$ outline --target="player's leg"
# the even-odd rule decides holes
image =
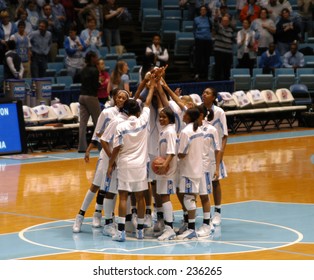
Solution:
[[[214,211],[213,220],[211,221],[214,223],[212,224],[216,226],[221,224],[221,204],[222,194],[220,182],[218,179],[217,181],[213,181],[213,190],[214,206],[215,204]]]
[[[118,228],[118,229],[112,237],[112,240],[121,242],[125,241],[125,224],[127,208],[128,191],[124,190],[119,190],[119,202],[118,213],[119,217],[117,218]]]
[[[82,204],[78,213],[76,216],[76,218],[72,229],[74,233],[78,233],[81,231],[81,227],[83,222],[86,211],[91,203],[95,197],[96,193],[99,189],[99,188],[100,187],[93,184],[89,187],[91,188],[87,191]]]

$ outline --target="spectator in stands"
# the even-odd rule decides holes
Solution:
[[[98,62],[98,58],[97,53],[90,51],[86,53],[85,60],[86,65],[82,70],[80,74],[81,84],[81,89],[79,98],[80,108],[80,117],[79,136],[78,153],[85,153],[87,146],[86,131],[89,118],[91,115],[94,126],[96,126],[97,120],[100,114],[101,110],[100,104],[97,95],[98,90],[99,86],[99,72],[96,66]]]
[[[64,35],[69,33],[66,33],[66,14],[65,10],[63,6],[60,2],[60,0],[52,0],[51,6],[52,10],[52,14],[56,17],[59,22],[61,27],[59,31],[60,32],[58,36],[58,47],[60,48],[62,47],[64,42]]]
[[[84,65],[84,54],[86,47],[84,41],[78,36],[77,35],[77,26],[76,24],[72,24],[70,28],[69,34],[66,38],[64,42],[64,48],[66,52],[66,56],[65,61],[66,66],[68,75],[72,76],[74,82],[76,83],[80,82],[79,79],[79,74],[82,69]]]
[[[182,9],[187,9],[188,13],[187,18],[189,20],[193,20],[197,13],[198,7],[199,9],[200,4],[198,0],[179,0],[179,7]]]
[[[200,9],[200,16],[194,18],[193,30],[195,41],[195,75],[194,79],[199,81],[199,78],[208,80],[208,72],[209,60],[211,52],[212,46],[212,38],[211,34],[212,24],[210,19],[208,15],[208,10],[204,4]]]
[[[276,26],[276,32],[277,46],[279,51],[281,55],[284,55],[288,50],[289,52],[290,44],[294,41],[299,41],[300,37],[299,39],[300,28],[298,23],[290,17],[290,13],[289,9],[285,8],[284,8],[281,13],[281,17]]]
[[[99,2],[99,0],[91,0],[90,3],[81,10],[78,15],[79,15],[81,22],[86,22],[86,20],[88,17],[92,17],[96,19],[96,27],[98,30],[102,30],[103,26],[104,17],[103,16],[103,7]]]
[[[20,21],[24,21],[25,23],[25,27],[24,31],[25,35],[26,35],[30,34],[33,30],[32,26],[28,19],[28,15],[26,9],[25,9],[21,7],[19,8],[18,8],[16,13],[17,15],[17,21],[15,23],[17,27]]]
[[[263,53],[262,54],[260,58],[258,67],[263,69],[263,74],[270,74],[270,73],[274,75],[275,69],[278,68],[282,67],[282,62],[280,54],[277,50],[276,52],[276,46],[274,43],[270,43],[269,46],[268,50],[267,50]]]
[[[10,38],[10,36],[17,32],[17,28],[14,22],[10,21],[10,19],[8,11],[5,10],[0,12],[0,63],[2,63],[4,58],[4,55],[6,51],[6,43]]]
[[[108,100],[109,98],[110,75],[109,74],[105,69],[105,60],[101,58],[98,61],[97,67],[99,71],[99,79],[98,98],[99,102],[104,105]]]
[[[90,51],[96,52],[95,53],[99,56],[100,55],[99,51],[99,47],[103,46],[102,45],[102,32],[97,29],[96,28],[96,19],[92,17],[90,17],[87,22],[87,28],[81,31],[80,37],[84,42],[86,46],[85,54]]]
[[[224,16],[220,24],[218,14],[216,14],[214,18],[215,40],[214,46],[215,68],[215,80],[228,80],[230,76],[230,71],[233,61],[233,40],[234,42],[233,30],[230,24],[230,19],[228,16]]]
[[[274,42],[274,35],[276,31],[276,26],[273,20],[269,18],[269,16],[268,12],[266,8],[261,8],[259,18],[255,19],[252,23],[251,25],[251,29],[255,31],[257,35],[258,41],[258,55],[260,55],[266,51],[269,45],[269,44]]]
[[[28,15],[27,20],[31,23],[32,27],[33,30],[37,30],[38,28],[40,16],[39,13],[39,8],[37,4],[36,0],[29,0],[26,5],[26,10]]]
[[[262,4],[262,6],[266,8],[268,10],[270,18],[275,22],[275,24],[279,21],[281,14],[281,13],[284,8],[289,10],[291,14],[292,10],[292,7],[289,1],[287,0],[267,0],[269,1],[265,4]]]
[[[42,14],[41,18],[46,20],[48,22],[48,26],[47,30],[51,32],[52,36],[52,42],[49,55],[51,60],[49,61],[54,62],[57,54],[58,54],[58,48],[64,47],[63,46],[64,37],[63,34],[63,30],[60,22],[56,16],[52,13],[52,8],[50,4],[44,4],[42,8]]]
[[[161,45],[161,38],[159,34],[155,34],[152,39],[152,44],[151,44],[146,47],[145,54],[146,58],[152,65],[157,67],[161,67],[166,65],[169,59],[169,55],[167,49]]]
[[[8,51],[5,53],[4,66],[4,80],[9,79],[22,79],[24,70],[23,65],[21,59],[17,53],[16,52],[16,44],[14,40],[8,40],[7,43],[7,47]]]
[[[85,27],[84,22],[81,22],[79,16],[80,11],[85,7],[88,5],[88,0],[75,0],[73,1],[75,16],[75,20],[77,24],[78,28],[78,32],[80,33]]]
[[[236,8],[237,12],[236,17],[239,18],[241,11],[246,4],[247,4],[247,0],[236,0]]]
[[[48,57],[52,42],[52,36],[51,32],[47,30],[48,28],[48,22],[42,19],[39,22],[38,30],[34,31],[30,34],[31,52],[32,52],[31,59],[31,73],[33,78],[45,77],[46,69],[47,69]]]
[[[250,71],[251,77],[256,60],[257,54],[256,36],[255,31],[251,30],[250,28],[250,24],[249,20],[245,19],[243,21],[243,28],[237,32],[237,53],[238,63],[237,68],[248,68]]]
[[[233,15],[233,14],[229,12],[228,6],[224,4],[223,3],[220,7],[220,20],[221,22],[221,18],[225,16],[228,16],[230,20],[230,25],[233,29],[235,32],[236,28],[237,20],[236,15]]]
[[[309,33],[308,34],[308,36],[313,36],[313,13],[314,1],[312,0],[298,0],[297,3],[299,11],[299,14],[301,18],[301,30],[302,40],[306,39],[305,38],[305,32]]]
[[[65,34],[64,31],[65,26],[66,22],[66,14],[65,10],[63,6],[60,2],[60,0],[52,0],[51,6],[52,10],[52,14],[57,18],[60,23],[62,31],[62,37]]]
[[[25,31],[26,25],[24,21],[20,20],[18,23],[18,32],[17,32],[10,37],[10,40],[14,40],[16,44],[16,51],[19,56],[21,59],[23,65],[24,71],[24,78],[31,78],[30,64],[31,48],[30,40]]]
[[[283,67],[288,68],[293,68],[296,73],[296,69],[299,68],[304,67],[305,63],[304,59],[304,55],[300,52],[298,50],[298,46],[296,42],[292,42],[290,46],[290,51],[286,52],[283,57]]]
[[[256,4],[256,0],[248,0],[247,3],[248,4],[245,4],[240,13],[240,17],[239,18],[242,22],[246,19],[250,22],[251,22],[257,18],[259,17],[260,11],[260,6]]]
[[[119,60],[116,64],[114,69],[111,75],[110,82],[109,90],[111,91],[115,89],[116,88],[125,90],[129,92],[130,91],[129,84],[129,78],[128,74],[127,74],[129,70],[128,65],[125,61],[121,60]]]
[[[107,2],[104,6],[104,34],[106,42],[106,46],[110,49],[113,46],[117,45],[121,45],[120,31],[119,28],[119,18],[122,14],[124,12],[124,8],[122,7],[118,7],[115,2],[115,0],[107,0]]]

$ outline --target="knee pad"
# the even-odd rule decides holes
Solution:
[[[189,211],[197,209],[196,208],[196,204],[194,195],[186,194],[184,196],[184,204],[185,208]]]
[[[99,190],[97,194],[96,203],[100,205],[103,205],[103,201],[105,197],[105,193],[107,193],[103,190]]]

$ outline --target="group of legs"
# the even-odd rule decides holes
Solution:
[[[148,189],[142,192],[130,193],[123,191],[119,191],[119,216],[125,217],[125,226],[124,230],[128,233],[137,233],[136,237],[140,239],[144,238],[144,231],[137,231],[146,228],[151,228],[151,234],[156,237],[161,241],[175,239],[188,229],[189,217],[189,212],[196,211],[196,195],[187,195],[177,192],[177,197],[181,205],[183,212],[182,226],[175,232],[173,225],[174,219],[172,202],[169,195],[161,195],[157,194],[155,181],[148,182]],[[92,226],[97,228],[102,226],[102,212],[104,209],[104,217],[103,234],[107,236],[114,236],[116,229],[114,221],[114,212],[117,194],[106,190],[106,182],[104,188],[101,187],[103,177],[101,167],[103,165],[98,162],[95,174],[94,180],[87,192],[75,220],[73,227],[73,233],[80,233],[86,211],[96,196],[95,210],[92,220]],[[221,222],[221,189],[219,181],[213,181],[213,197],[215,205],[214,215],[211,218],[210,199],[209,195],[199,195],[203,210],[203,224],[196,232],[197,235],[192,237],[200,237],[209,236],[213,230],[213,226],[218,226]],[[143,228],[138,229],[138,224],[143,224]],[[156,211],[156,218],[152,215]],[[138,218],[143,220],[138,222]],[[185,239],[186,235],[181,238]]]

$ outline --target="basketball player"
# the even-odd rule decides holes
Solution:
[[[157,175],[157,192],[161,199],[163,208],[163,213],[164,223],[165,227],[162,233],[158,238],[159,241],[170,240],[174,239],[176,235],[173,228],[173,209],[172,204],[170,199],[170,195],[175,193],[176,179],[177,160],[176,155],[176,141],[177,137],[175,127],[175,117],[173,112],[170,107],[164,107],[159,113],[159,120],[161,128],[159,135],[158,152],[158,156],[165,158],[165,163],[158,165],[157,164],[158,172],[165,175]],[[162,106],[161,102],[158,103]],[[168,167],[170,169],[167,171]]]
[[[116,232],[112,237],[112,240],[121,242],[125,241],[126,234],[125,227],[128,194],[134,191],[137,203],[138,222],[136,232],[136,236],[139,240],[144,238],[144,224],[145,206],[144,191],[148,189],[147,178],[147,168],[146,170],[148,151],[147,146],[148,132],[147,128],[149,119],[150,111],[149,107],[151,103],[155,85],[155,78],[152,74],[149,87],[149,93],[144,104],[144,107],[141,114],[140,107],[136,101],[131,99],[126,102],[121,110],[129,116],[127,120],[117,125],[116,131],[114,137],[112,154],[110,158],[107,172],[107,176],[110,177],[115,164],[117,169],[119,201],[119,207],[118,228]]]
[[[171,98],[172,99],[168,101],[165,95],[160,92],[159,93],[164,107],[170,106],[173,111],[175,115],[175,120],[176,128],[177,136],[186,125],[183,120],[183,117],[187,109],[195,107],[193,100],[190,96],[186,95],[179,97],[180,89],[177,89],[175,93],[171,89],[167,84],[165,80],[162,80],[162,86],[166,93],[168,93]],[[182,207],[183,213],[183,222],[178,231],[177,234],[181,234],[187,229],[188,223],[188,214],[185,208],[183,200],[183,194],[178,191],[176,193],[179,201]],[[179,176],[179,174],[177,171],[177,176]],[[177,183],[179,181],[177,177]]]
[[[206,88],[203,93],[202,96],[203,103],[207,109],[212,109],[214,113],[214,119],[210,122],[217,130],[219,137],[221,152],[221,159],[218,179],[213,181],[213,195],[215,207],[214,213],[212,221],[213,225],[217,226],[221,224],[221,207],[222,193],[220,184],[220,180],[227,177],[227,172],[223,160],[223,155],[226,147],[228,135],[228,131],[226,117],[225,112],[221,108],[216,105],[217,91],[213,88]]]
[[[221,157],[218,134],[216,128],[209,123],[213,119],[214,115],[212,110],[207,110],[203,103],[197,107],[201,114],[200,118],[200,122],[201,128],[204,134],[203,164],[203,174],[201,182],[200,189],[199,193],[202,205],[203,211],[203,225],[196,231],[199,238],[200,237],[208,237],[214,231],[214,227],[211,222],[211,215],[210,194],[212,191],[212,180],[217,180],[219,172],[219,164],[221,160]]]
[[[115,202],[116,196],[118,192],[117,179],[117,171],[115,168],[112,172],[111,177],[106,176],[103,186],[101,188],[105,193],[104,203],[103,204],[105,219],[105,223],[103,233],[106,236],[113,236],[115,233],[115,225],[113,222],[113,218],[112,213],[114,212]],[[109,124],[104,132],[101,137],[101,144],[109,159],[111,157],[113,148],[113,142],[114,134],[116,130],[118,124],[128,119],[128,115],[120,108],[120,112]],[[126,216],[126,224],[128,227],[125,231],[133,232],[134,227],[130,226],[132,217],[131,210],[131,205],[128,205],[127,210],[128,212]],[[140,104],[141,100],[137,99],[140,93],[145,85],[147,81],[143,80],[139,86],[134,96],[134,97]],[[127,203],[130,204],[130,196]]]
[[[191,108],[186,111],[182,120],[188,125],[181,131],[179,138],[179,146],[178,151],[180,180],[179,183],[179,192],[184,193],[183,202],[188,214],[188,228],[181,234],[177,235],[177,239],[184,240],[197,238],[197,234],[195,230],[196,206],[196,196],[199,192],[203,172],[202,167],[202,163],[204,140],[203,133],[199,126],[200,111],[196,108]]]
[[[73,232],[78,234],[81,230],[81,227],[83,222],[86,211],[91,203],[104,180],[108,163],[108,158],[106,154],[102,148],[99,156],[94,177],[93,182],[86,194],[78,214],[77,215],[73,227]],[[114,107],[106,108],[102,111],[98,119],[94,132],[92,139],[92,144],[90,144],[85,154],[85,161],[88,162],[89,160],[89,152],[92,146],[96,146],[100,141],[100,137],[106,128],[110,121],[112,119],[119,113],[119,109],[129,97],[128,93],[125,91],[119,91],[119,93],[114,97],[115,105]],[[103,206],[104,194],[103,190],[98,193],[95,212],[93,216],[93,221],[92,223],[94,227],[101,227],[101,213]]]

